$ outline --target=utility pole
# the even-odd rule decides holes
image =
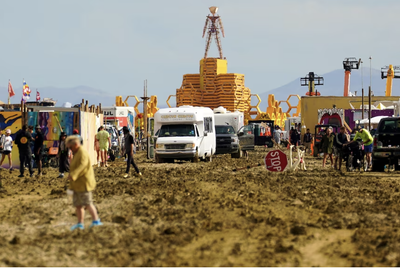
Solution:
[[[364,95],[363,80],[363,66],[362,68],[363,61],[361,61],[361,76],[362,92],[362,119],[364,119]]]
[[[369,121],[369,132],[371,129],[371,87],[369,87],[369,111],[368,115]]]
[[[369,57],[370,61],[370,78],[369,95],[369,111],[368,115],[369,121],[369,132],[371,129],[371,93],[372,77],[372,58],[371,56]]]
[[[150,98],[147,95],[147,78],[144,82],[144,94],[141,98],[143,101],[143,111],[144,129],[143,138],[141,139],[146,139],[147,142],[147,123],[147,103]]]

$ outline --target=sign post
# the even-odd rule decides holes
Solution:
[[[273,150],[268,153],[264,159],[266,167],[267,170],[273,172],[283,172],[287,166],[288,162],[286,154],[279,150]]]

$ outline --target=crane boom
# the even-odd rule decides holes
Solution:
[[[354,69],[359,69],[359,68],[361,61],[361,57],[358,61],[355,57],[351,57],[349,58],[345,58],[345,60],[343,62],[343,69],[345,69],[344,88],[343,96],[347,97],[350,93],[350,82],[351,70]]]
[[[381,68],[381,77],[382,79],[386,78],[387,79],[386,86],[385,96],[392,96],[392,93],[393,79],[400,78],[400,74],[399,76],[400,70],[400,66],[396,66],[391,65]]]

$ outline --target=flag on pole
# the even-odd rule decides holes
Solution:
[[[11,84],[11,83],[9,79],[8,88],[9,97],[13,97],[15,94],[15,93]]]
[[[40,101],[40,94],[36,89],[36,101]]]
[[[22,98],[24,102],[25,102],[30,99],[30,95],[31,91],[28,85],[25,81],[24,79],[23,82],[23,93]]]

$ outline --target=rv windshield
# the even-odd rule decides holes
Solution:
[[[216,130],[216,134],[235,134],[233,127],[228,125],[224,125],[226,126],[215,126]]]
[[[195,135],[195,131],[193,123],[192,125],[188,124],[186,125],[163,125],[160,130],[158,138],[159,137],[168,137],[185,136],[189,136],[194,137]]]

